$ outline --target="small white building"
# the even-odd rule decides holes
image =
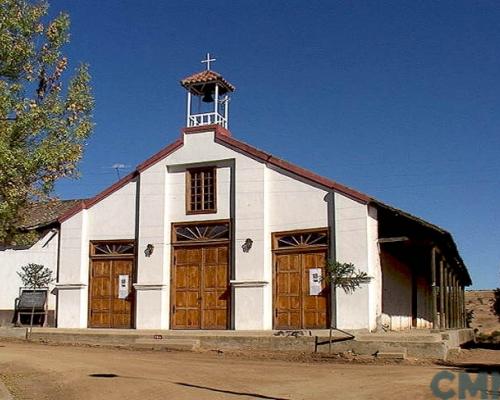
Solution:
[[[133,172],[93,198],[81,202],[60,217],[57,283],[57,326],[65,328],[209,329],[259,330],[284,329],[319,329],[334,326],[343,329],[377,330],[439,327],[444,328],[462,327],[465,321],[463,288],[472,282],[450,234],[440,228],[380,202],[366,195],[294,165],[236,139],[228,129],[228,96],[235,88],[219,74],[208,69],[180,81],[187,92],[186,126],[179,138],[139,165]],[[327,259],[352,263],[372,278],[351,295],[337,289],[331,302],[330,289],[322,279]],[[334,303],[336,311],[329,316]]]
[[[26,210],[23,222],[17,227],[23,232],[34,232],[37,239],[29,245],[13,245],[0,247],[0,326],[7,326],[13,324],[17,319],[15,313],[15,302],[24,286],[18,274],[22,267],[30,263],[41,264],[53,271],[53,278],[57,279],[59,239],[59,225],[58,218],[80,202],[80,200],[68,200],[66,201],[54,201],[33,205]],[[55,325],[54,313],[56,304],[56,296],[50,293],[55,285],[50,285],[47,289],[49,293],[47,302],[48,310],[48,325]]]

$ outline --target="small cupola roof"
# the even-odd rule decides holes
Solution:
[[[223,95],[229,92],[234,92],[235,88],[232,84],[223,78],[222,75],[212,70],[205,70],[189,76],[181,80],[181,85],[189,91],[196,95],[201,95],[204,93],[204,89],[207,84],[218,84],[220,89],[219,94]]]
[[[234,92],[235,88],[232,84],[227,81],[218,73],[210,69],[210,63],[217,60],[211,57],[207,52],[206,59],[201,62],[206,64],[206,70],[191,75],[181,80],[180,83],[187,91],[187,106],[186,121],[187,127],[191,127],[216,124],[220,125],[227,129],[228,125],[228,119],[229,93]]]

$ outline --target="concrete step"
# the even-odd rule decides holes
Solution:
[[[405,348],[403,351],[394,352],[378,351],[375,356],[379,359],[392,360],[405,360],[407,356],[407,352]]]
[[[423,335],[411,334],[400,334],[396,335],[388,334],[364,334],[360,335],[356,335],[356,341],[382,342],[392,342],[399,343],[403,342],[424,343],[442,342],[441,334],[427,334]]]
[[[162,338],[158,339],[144,338],[137,338],[131,347],[137,348],[141,348],[145,349],[149,348],[154,349],[163,349],[180,350],[191,351],[196,350],[200,348],[200,339],[174,338]]]

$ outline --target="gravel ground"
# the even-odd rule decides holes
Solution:
[[[137,351],[90,347],[58,346],[0,340],[0,377],[15,399],[104,399],[108,400],[119,399],[274,399],[278,400],[307,399],[433,399],[429,385],[434,375],[441,370],[477,372],[484,369],[500,371],[500,350],[467,350],[451,362],[441,365],[413,360],[400,363],[388,362],[382,363],[366,357],[351,357],[332,358],[302,354],[248,353]]]

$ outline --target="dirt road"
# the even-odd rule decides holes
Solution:
[[[432,377],[445,367],[433,366],[352,364],[328,362],[300,362],[260,359],[240,358],[223,354],[209,353],[159,352],[43,345],[39,344],[10,342],[0,342],[0,378],[12,393],[15,399],[104,399],[108,400],[141,399],[284,399],[398,399],[410,397],[414,399],[434,399],[429,387]]]

